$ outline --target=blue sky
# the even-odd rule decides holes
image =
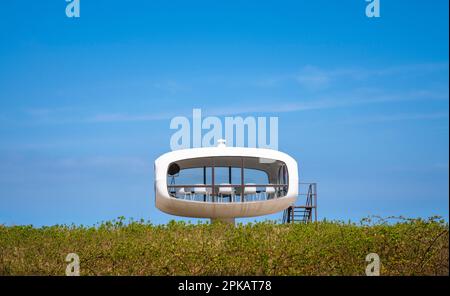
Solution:
[[[279,116],[279,149],[290,154],[299,161],[301,180],[318,182],[319,200],[319,218],[357,220],[368,215],[423,217],[438,215],[448,218],[449,206],[449,122],[448,1],[381,0],[381,18],[366,18],[364,0],[327,1],[151,1],[81,0],[81,18],[70,19],[65,16],[65,0],[46,1],[1,1],[0,6],[0,187],[0,223],[46,225],[61,223],[91,224],[121,216],[146,219],[154,223],[165,223],[174,218],[158,211],[154,206],[153,179],[153,160],[169,150],[170,120],[173,116],[189,116],[194,108],[202,108],[204,115]],[[278,219],[281,214],[257,219]]]

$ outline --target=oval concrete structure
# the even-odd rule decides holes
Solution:
[[[298,194],[298,171],[297,162],[290,156],[277,150],[255,148],[227,147],[223,145],[215,147],[198,148],[179,150],[164,154],[155,160],[155,203],[157,208],[166,213],[180,216],[200,218],[208,218],[222,220],[245,217],[251,217],[271,214],[284,210],[295,202]],[[255,201],[223,202],[215,202],[188,200],[179,199],[171,196],[168,190],[167,178],[167,174],[170,164],[185,160],[199,161],[206,158],[212,159],[222,157],[234,158],[244,157],[273,160],[279,161],[284,163],[288,172],[288,181],[287,192],[281,197],[271,199]],[[265,164],[261,164],[266,170],[270,170],[270,165]]]

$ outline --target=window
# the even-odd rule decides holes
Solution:
[[[268,193],[271,192],[272,196],[279,197],[284,196],[287,191],[287,186],[280,186],[288,184],[288,174],[286,165],[281,161],[270,159],[256,157],[224,156],[222,157],[210,157],[186,159],[172,163],[169,167],[167,175],[167,179],[168,189],[171,195],[177,197],[177,192],[181,192],[183,196],[189,199],[202,199],[206,202],[210,196],[212,201],[216,201],[216,197],[227,197],[230,202],[235,201],[247,201],[246,194],[252,192],[252,198],[258,199],[263,195],[265,199],[269,197]],[[247,185],[257,185],[252,187]]]

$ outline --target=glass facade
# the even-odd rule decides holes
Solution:
[[[168,192],[172,197],[194,201],[215,202],[244,202],[268,200],[285,196],[288,189],[288,173],[286,165],[282,161],[264,158],[252,157],[212,157],[185,159],[172,163],[169,167],[167,175]]]

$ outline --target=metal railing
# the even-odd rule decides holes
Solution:
[[[208,202],[236,202],[259,201],[268,200],[285,196],[288,190],[288,184],[248,184],[217,184],[213,185],[199,184],[176,184],[167,185],[168,191],[171,196],[175,198]],[[221,188],[230,188],[230,190],[221,190]],[[247,193],[246,188],[252,188]],[[268,191],[269,187],[273,189]]]
[[[303,223],[312,222],[313,218],[315,223],[317,221],[317,183],[299,183],[299,197],[306,197],[306,200],[304,204],[298,204],[298,198],[296,204],[292,205],[283,211],[282,223],[286,223],[305,222]],[[302,186],[307,186],[306,193],[302,193],[301,190]]]

